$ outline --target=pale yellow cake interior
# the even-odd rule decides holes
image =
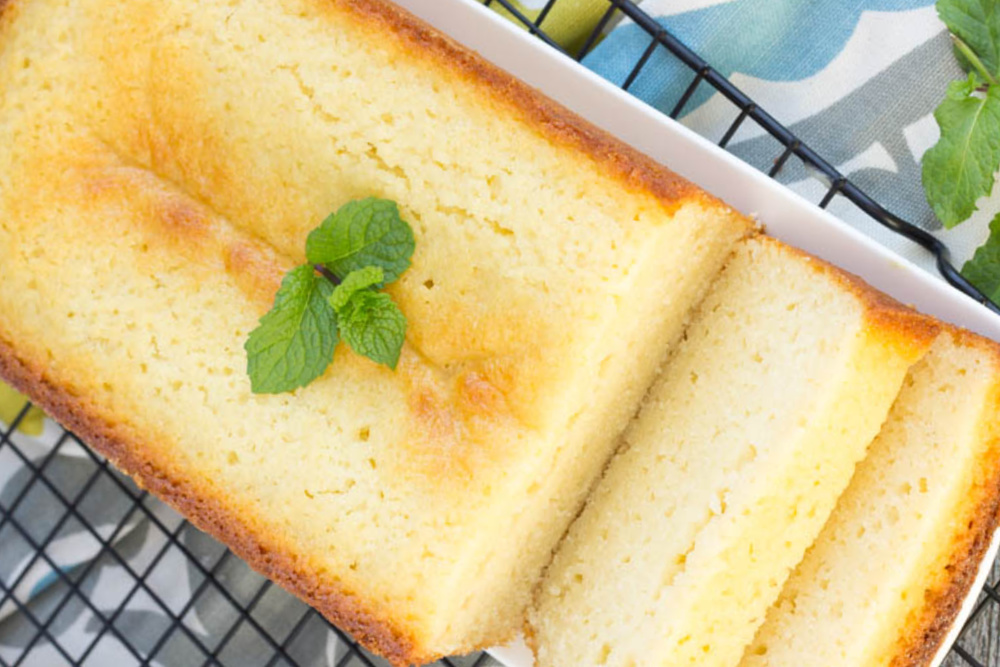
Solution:
[[[128,0],[12,0],[0,24],[0,311],[0,337],[27,364],[76,397],[75,407],[99,418],[165,475],[185,482],[243,524],[271,551],[357,605],[411,646],[412,660],[460,651],[511,637],[539,572],[601,469],[688,313],[747,226],[746,220],[692,188],[679,185],[677,201],[640,188],[467,72],[449,66],[338,0]],[[390,290],[410,322],[405,346],[395,374],[341,348],[325,377],[292,395],[251,395],[242,343],[270,303],[283,271],[303,261],[305,235],[342,203],[366,195],[395,199],[417,236],[413,266]]]
[[[920,643],[928,622],[956,610],[941,606],[953,578],[977,563],[966,563],[976,525],[994,512],[1000,444],[997,424],[1000,393],[1000,356],[995,345],[968,335],[957,339],[951,334],[942,334],[927,356],[911,370],[885,425],[817,541],[787,583],[741,663],[742,667],[880,667],[904,663],[905,649]],[[957,604],[964,595],[960,589],[950,604]]]
[[[539,667],[691,665],[733,667],[792,569],[815,538],[884,419],[910,365],[929,343],[929,332],[892,322],[866,294],[833,270],[771,239],[744,242],[710,293],[625,438],[625,449],[616,456],[556,555],[542,583],[529,621]]]

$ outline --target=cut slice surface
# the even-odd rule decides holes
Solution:
[[[626,435],[623,451],[616,457],[558,551],[542,585],[529,621],[539,667],[671,665],[731,666],[736,664],[786,578],[815,538],[882,423],[910,365],[923,354],[937,330],[929,320],[892,303],[832,267],[768,238],[743,242],[708,297]]]
[[[787,583],[743,659],[741,667],[875,667],[930,664],[973,581],[996,524],[1000,479],[1000,346],[965,332],[949,331],[941,335],[929,353],[911,370],[887,421],[822,532]]]

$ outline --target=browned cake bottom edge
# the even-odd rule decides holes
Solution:
[[[982,483],[975,488],[975,495],[968,500],[962,522],[966,532],[951,543],[944,566],[936,580],[926,589],[923,604],[911,626],[901,631],[890,667],[924,667],[930,664],[941,649],[974,584],[1000,522],[1000,434],[994,429],[990,434],[991,440],[983,451],[984,459],[981,463]],[[962,330],[956,330],[956,336],[970,344],[982,345],[980,338]],[[991,402],[1000,409],[1000,385],[994,388]],[[986,346],[1000,359],[1000,347],[991,342]]]
[[[66,389],[47,377],[38,366],[17,356],[12,345],[0,337],[0,378],[28,397],[54,419],[143,487],[175,509],[194,525],[222,542],[253,569],[297,596],[366,648],[381,655],[398,667],[429,662],[442,657],[419,645],[416,639],[383,615],[372,612],[362,599],[298,565],[298,559],[285,548],[276,537],[256,531],[221,500],[199,490],[194,482],[172,475],[150,455],[150,450],[120,426],[109,422]]]
[[[945,580],[940,586],[926,591],[924,609],[914,626],[903,634],[890,667],[923,667],[930,665],[942,646],[957,617],[978,574],[982,559],[989,548],[997,521],[996,513],[1000,506],[1000,500],[994,495],[977,504],[977,510],[969,520],[969,539],[961,541],[961,546],[954,550],[945,571]]]

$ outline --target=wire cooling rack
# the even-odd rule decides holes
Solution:
[[[650,41],[621,85],[626,92],[657,52],[666,53],[684,65],[695,76],[668,114],[673,120],[679,117],[699,87],[707,84],[733,105],[735,118],[718,143],[724,149],[742,126],[748,122],[755,123],[780,144],[781,148],[766,170],[771,177],[777,176],[793,157],[801,161],[813,175],[827,183],[828,189],[817,205],[824,209],[838,196],[844,197],[881,225],[921,246],[934,257],[937,268],[947,282],[996,313],[1000,313],[1000,308],[961,275],[952,262],[949,249],[942,241],[925,230],[897,216],[878,203],[809,146],[803,138],[798,137],[663,27],[631,0],[607,0],[607,9],[596,28],[576,52],[570,54],[544,32],[544,21],[560,0],[549,0],[533,22],[507,0],[481,0],[482,4],[501,6],[533,34],[569,57],[581,61],[599,41],[607,26],[623,16],[631,20],[648,34]]]
[[[5,432],[0,432],[0,624],[0,667],[74,665],[187,665],[380,667],[386,664],[362,649],[318,614],[248,568],[236,556],[138,488],[70,433],[48,424],[49,447],[40,449],[15,430],[29,412],[27,405]],[[683,63],[695,76],[668,115],[677,118],[700,86],[709,85],[733,104],[735,120],[718,143],[724,148],[744,123],[756,123],[782,146],[767,170],[774,177],[793,159],[799,160],[830,185],[818,205],[825,208],[836,197],[844,197],[881,224],[928,249],[946,281],[998,313],[1000,309],[966,281],[952,265],[948,250],[937,238],[887,211],[797,137],[629,0],[608,0],[608,8],[594,31],[575,53],[567,53],[545,32],[546,19],[559,0],[550,0],[532,21],[507,0],[469,0],[502,7],[534,35],[578,61],[594,47],[608,26],[624,15],[648,32],[651,41],[622,86],[627,90],[658,49]],[[972,616],[945,662],[945,667],[1000,667],[1000,573],[995,566]],[[441,660],[443,667],[495,667],[498,663],[484,654]],[[65,543],[72,538],[90,554],[83,563],[66,563]],[[102,581],[102,572],[114,571],[115,590]],[[141,546],[128,538],[140,533]],[[179,588],[177,578],[186,577],[187,585]],[[86,630],[70,634],[67,627]]]

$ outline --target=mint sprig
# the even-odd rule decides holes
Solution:
[[[310,263],[294,268],[285,275],[270,311],[263,316],[246,341],[247,369],[253,393],[262,394],[284,393],[305,386],[323,374],[332,362],[336,346],[342,338],[354,352],[393,369],[397,366],[405,336],[406,318],[389,295],[377,290],[396,280],[410,265],[415,245],[412,228],[400,217],[396,203],[385,200],[369,198],[350,202],[329,217],[308,236],[306,253]]]
[[[945,98],[933,113],[940,129],[940,140],[923,156],[922,179],[928,204],[947,229],[966,221],[977,209],[977,200],[992,193],[995,180],[994,175],[1000,167],[1000,0],[938,0],[936,5],[939,16],[949,29],[954,43],[954,54],[968,75],[966,79],[950,82]],[[962,269],[963,275],[996,302],[998,296],[997,279],[1000,275],[1000,232],[993,220],[990,239]]]

